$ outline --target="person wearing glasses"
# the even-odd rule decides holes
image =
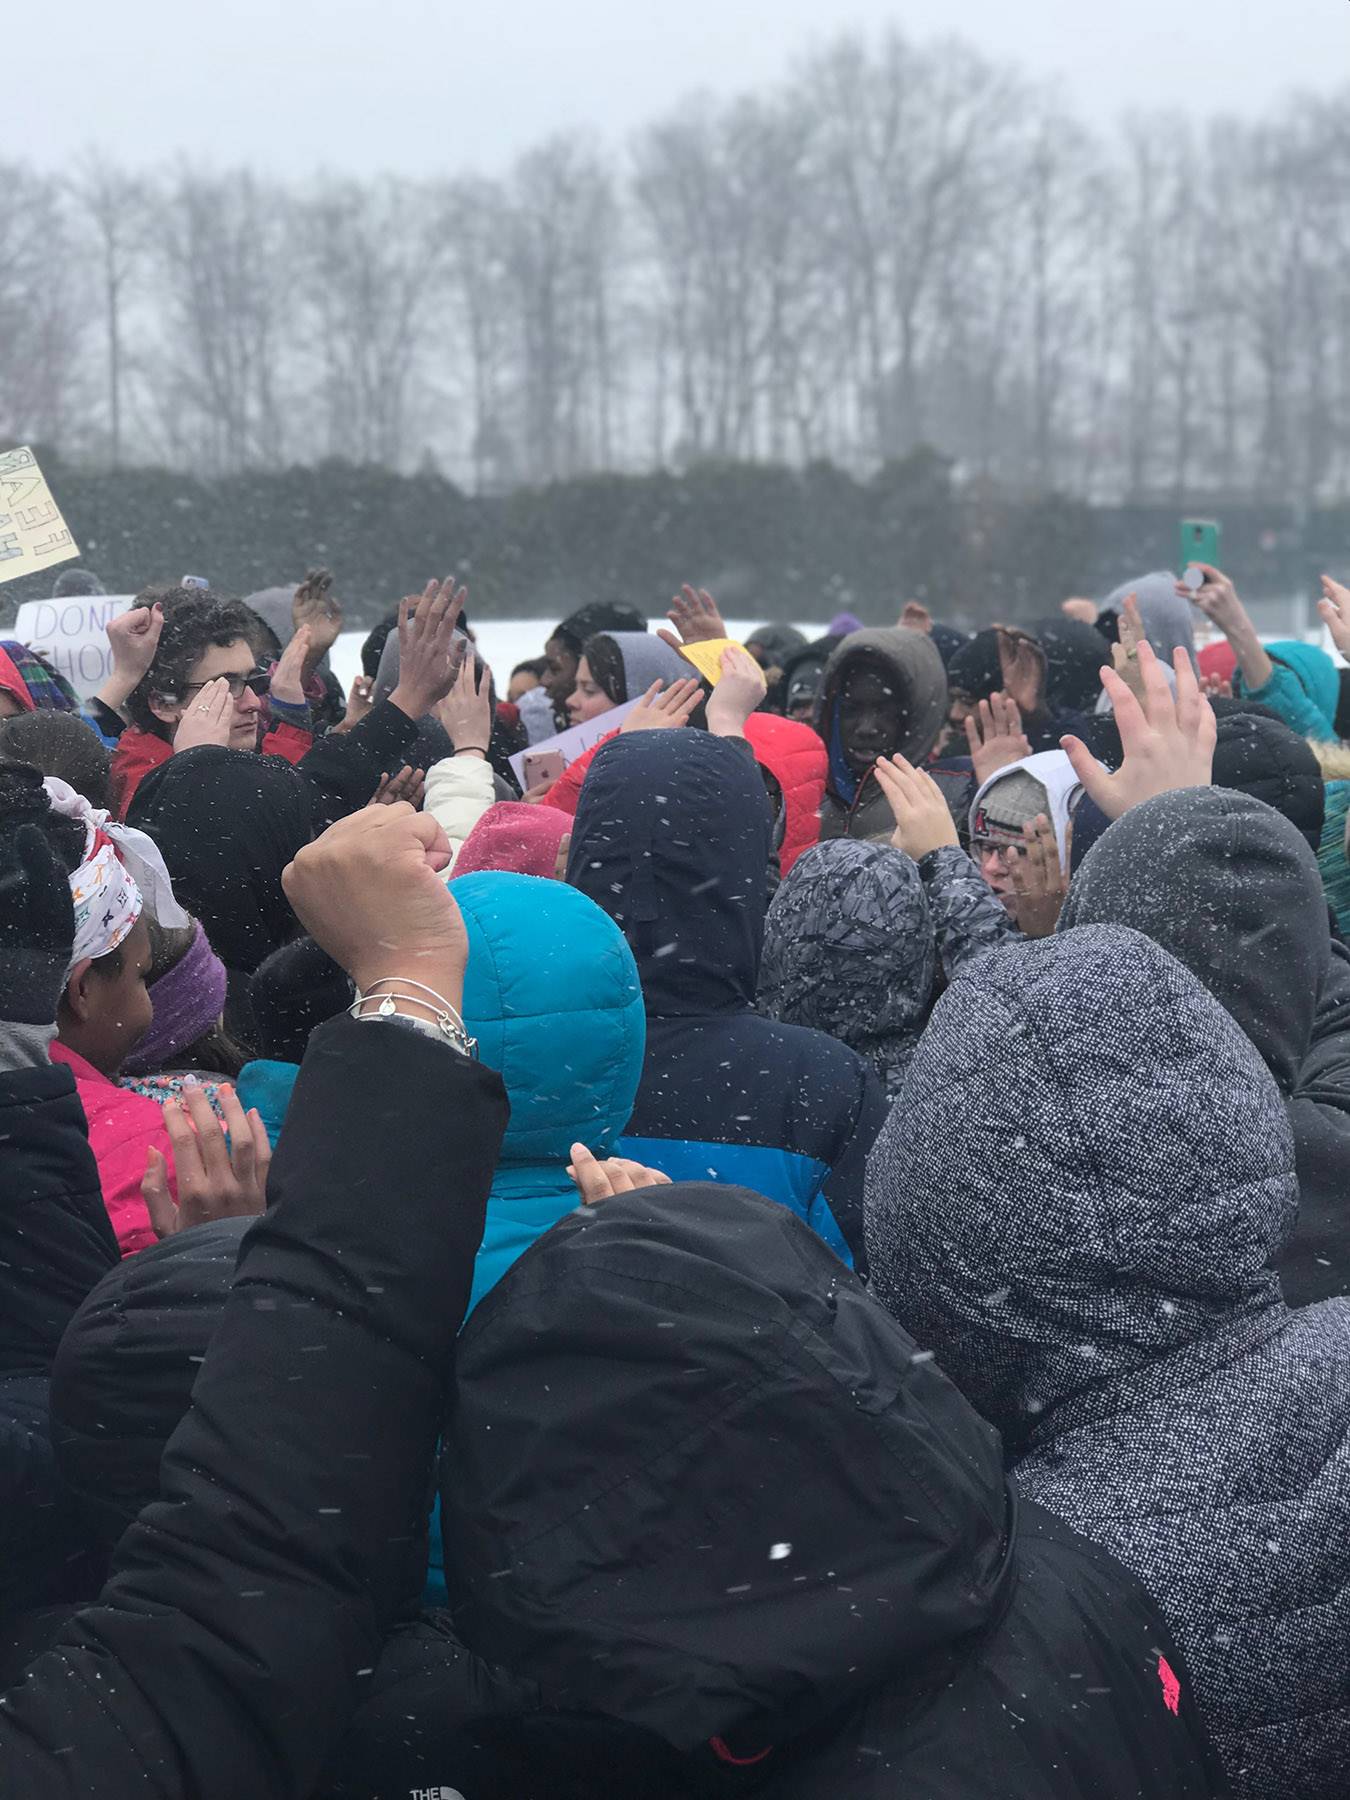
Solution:
[[[111,765],[116,812],[123,817],[143,777],[178,751],[207,744],[277,755],[295,764],[310,750],[314,739],[301,677],[307,639],[299,632],[271,670],[259,665],[263,631],[257,618],[245,604],[201,590],[171,590],[149,608],[136,608],[123,617],[133,622],[121,644],[110,630],[116,664],[120,650],[122,690],[114,703],[131,722],[120,734]]]

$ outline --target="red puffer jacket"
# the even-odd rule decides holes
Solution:
[[[828,759],[824,743],[811,726],[770,713],[756,712],[747,720],[746,735],[758,762],[775,777],[783,794],[785,809],[785,831],[780,853],[780,871],[785,878],[800,855],[819,840],[821,807],[827,778]]]

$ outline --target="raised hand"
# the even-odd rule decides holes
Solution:
[[[567,1167],[567,1173],[577,1188],[585,1205],[595,1205],[622,1192],[671,1183],[668,1176],[629,1159],[611,1158],[603,1161],[597,1160],[585,1145],[576,1142],[572,1147],[572,1161]]]
[[[686,644],[723,638],[727,636],[726,627],[715,602],[705,590],[697,590],[686,584],[678,595],[673,598],[667,615],[675,628],[675,633],[662,628],[656,634],[666,643],[678,651]]]
[[[1095,601],[1082,597],[1071,597],[1061,602],[1061,611],[1066,617],[1095,626],[1099,610]]]
[[[414,722],[432,710],[450,692],[459,669],[461,651],[456,642],[455,631],[467,597],[465,588],[456,588],[452,577],[440,583],[430,581],[419,601],[405,597],[400,606],[398,626],[399,681],[389,699]]]
[[[1066,841],[1063,860],[1049,819],[1042,813],[1024,828],[1025,848],[1008,860],[1009,875],[1017,898],[1015,918],[1017,925],[1024,936],[1031,938],[1048,937],[1053,933],[1067,892],[1068,878],[1066,871],[1070,856],[1072,824],[1066,825]]]
[[[1119,618],[1119,640],[1110,648],[1115,671],[1141,703],[1145,698],[1138,652],[1140,644],[1147,639],[1138,607],[1137,596],[1133,593],[1126,597]]]
[[[898,623],[902,627],[919,631],[925,634],[931,634],[933,622],[931,614],[925,606],[915,601],[908,601],[903,606]]]
[[[1176,585],[1176,593],[1190,600],[1228,639],[1236,655],[1238,666],[1249,691],[1263,688],[1273,675],[1273,665],[1229,577],[1212,565],[1196,564],[1205,578],[1200,590],[1193,592],[1180,580]]]
[[[172,1151],[178,1197],[176,1206],[169,1190],[166,1157],[151,1147],[141,1190],[157,1237],[162,1239],[196,1225],[228,1217],[255,1216],[264,1212],[267,1172],[272,1155],[265,1127],[256,1108],[245,1115],[232,1086],[223,1085],[217,1090],[225,1125],[218,1120],[200,1086],[184,1086],[182,1101],[171,1101],[163,1110]]]
[[[419,811],[422,807],[425,795],[425,770],[404,765],[402,769],[393,774],[382,775],[374,795],[367,805],[392,805],[405,801]]]
[[[1320,578],[1324,596],[1318,603],[1319,614],[1327,625],[1337,650],[1350,661],[1350,589],[1325,574]]]
[[[1023,718],[1037,719],[1044,711],[1046,667],[1045,653],[1035,639],[1025,632],[1011,628],[996,626],[1003,690],[1018,708]]]
[[[748,717],[763,703],[767,690],[766,674],[748,651],[738,645],[729,645],[722,653],[720,660],[721,676],[707,703],[707,728],[713,735],[742,737]]]
[[[469,947],[463,921],[442,876],[450,861],[450,843],[432,815],[398,803],[364,808],[340,820],[299,853],[283,873],[283,891],[303,926],[364,992],[375,982],[400,976],[418,981],[459,1007]]]
[[[475,656],[470,651],[464,657],[449,693],[434,706],[435,715],[451,740],[456,753],[472,753],[487,757],[492,727],[490,677],[486,665],[479,665]]]
[[[1180,647],[1174,653],[1175,699],[1153,649],[1145,640],[1137,648],[1145,700],[1142,705],[1114,670],[1102,669],[1102,682],[1112,702],[1124,752],[1121,768],[1113,774],[1094,758],[1078,737],[1066,736],[1060,742],[1086,792],[1108,818],[1116,819],[1131,807],[1164,792],[1210,784],[1216,735],[1215,715],[1200,688],[1188,654]]]
[[[333,592],[333,577],[327,569],[311,569],[297,588],[292,603],[292,620],[296,633],[304,626],[309,630],[309,652],[305,673],[311,673],[339,636],[343,625],[343,608]]]
[[[659,680],[651,685],[635,708],[627,714],[619,728],[621,734],[635,731],[683,727],[703,697],[702,683],[695,678],[680,678],[663,690]]]
[[[128,696],[148,671],[156,654],[164,622],[163,606],[156,602],[152,607],[134,607],[108,622],[106,628],[112,659],[111,673],[98,691],[97,698],[114,711],[121,711]]]
[[[276,701],[293,706],[300,706],[306,703],[304,679],[311,662],[312,647],[310,627],[302,624],[294,633],[271,671],[269,682],[269,693]]]
[[[174,732],[173,749],[175,753],[205,745],[230,746],[234,709],[234,700],[227,680],[219,677],[206,683],[197,693],[179,719]]]
[[[997,692],[988,701],[982,701],[965,717],[964,728],[974,767],[977,784],[981,785],[998,771],[1030,756],[1031,746],[1022,728],[1021,715],[1015,702],[1005,692]]]
[[[892,759],[880,758],[873,768],[891,810],[896,828],[891,840],[893,846],[905,852],[916,862],[937,849],[960,845],[956,827],[940,788],[927,772],[915,767],[901,756]]]

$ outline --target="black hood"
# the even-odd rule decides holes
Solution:
[[[647,1011],[650,1016],[695,1016],[746,1009],[753,1005],[763,936],[772,817],[758,765],[730,742],[695,729],[624,733],[601,746],[583,784],[571,836],[567,880],[597,903],[623,930],[638,964]]]
[[[946,665],[950,688],[972,702],[989,698],[1002,687],[1002,672],[997,633],[991,626],[979,631],[953,653]]]
[[[244,1233],[252,1220],[237,1218],[196,1226],[124,1260],[93,1289],[66,1329],[54,1364],[51,1391],[53,1441],[63,1476],[83,1502],[109,1547],[158,1491],[162,1449],[188,1410],[197,1373],[224,1307]]]
[[[1310,745],[1277,716],[1250,704],[1220,699],[1212,703],[1218,719],[1212,779],[1215,786],[1240,791],[1266,803],[1293,823],[1315,852],[1319,849],[1325,814],[1325,784],[1320,766]]]
[[[149,832],[161,849],[178,900],[201,921],[212,947],[229,969],[250,973],[274,950],[300,930],[282,888],[282,871],[314,834],[314,799],[306,780],[283,758],[204,745],[174,756],[144,777],[128,811],[128,822]]]
[[[1106,639],[1094,627],[1063,615],[1056,615],[1034,622],[1028,629],[1040,645],[1046,656],[1045,701],[1051,712],[1071,711],[1090,712],[1101,691],[1100,668],[1111,665],[1111,651]]]
[[[458,1343],[455,1414],[445,1436],[442,1502],[451,1612],[471,1648],[540,1683],[549,1702],[642,1726],[689,1754],[718,1736],[742,1755],[786,1741],[992,1619],[1005,1596],[1011,1561],[1000,1440],[913,1341],[789,1209],[739,1189],[689,1183],[631,1194],[571,1214],[524,1256],[472,1315]]]
[[[1275,810],[1250,796],[1213,787],[1167,793],[1131,810],[1107,830],[1075,873],[1060,921],[1061,930],[1087,924],[1124,924],[1150,937],[1191,970],[1242,1027],[1286,1096],[1292,1091],[1309,1048],[1318,999],[1329,972],[1330,942],[1325,899],[1316,859],[1293,825]]]

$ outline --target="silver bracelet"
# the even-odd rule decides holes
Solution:
[[[399,1000],[422,1008],[431,1015],[437,1030],[461,1053],[471,1058],[477,1058],[478,1040],[469,1034],[461,1016],[451,1003],[434,990],[410,978],[392,976],[377,979],[366,993],[358,991],[348,1011],[353,1018],[389,1018],[397,1014],[395,1002]],[[392,992],[381,994],[372,990],[387,984],[398,984]],[[362,1012],[360,1008],[372,1001],[378,1002],[373,1012]],[[419,989],[421,994],[403,992],[404,988]]]

